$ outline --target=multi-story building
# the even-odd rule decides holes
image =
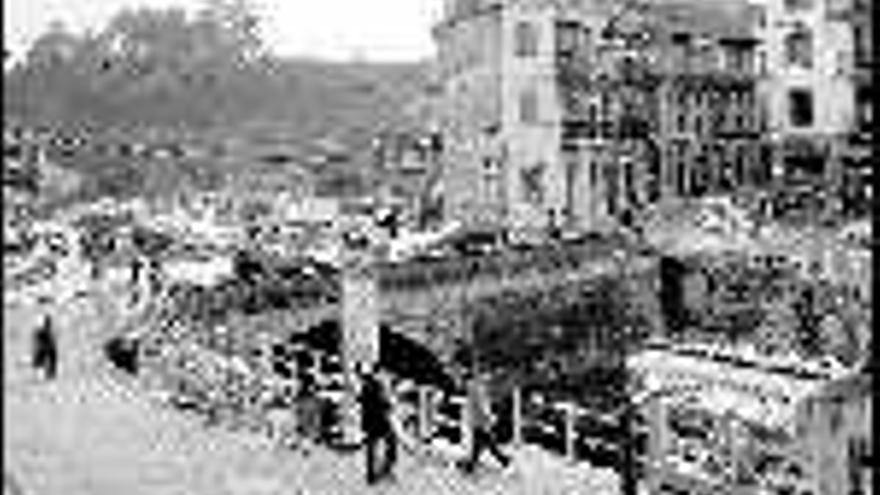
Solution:
[[[627,222],[629,214],[657,198],[657,182],[659,159],[659,149],[654,137],[658,127],[660,109],[656,99],[660,79],[653,69],[651,54],[649,50],[653,18],[640,8],[639,2],[632,2],[613,9],[606,5],[604,9],[592,11],[587,18],[582,11],[557,21],[557,50],[558,88],[561,106],[562,155],[565,166],[565,218],[572,224],[593,228],[617,219]]]
[[[762,153],[761,123],[757,102],[758,74],[755,67],[755,51],[758,40],[753,28],[754,10],[746,3],[734,2],[718,5],[690,2],[664,2],[656,5],[654,24],[655,48],[658,59],[657,69],[663,76],[658,96],[660,119],[657,140],[661,148],[661,190],[665,196],[698,196],[706,194],[728,193],[745,186],[756,186],[768,182],[770,177],[769,161]]]
[[[377,158],[382,187],[378,193],[383,204],[392,208],[396,211],[398,219],[407,224],[423,224],[425,210],[430,208],[431,194],[440,172],[438,160],[442,144],[437,134],[423,133],[416,131],[394,131],[382,135],[377,142]]]
[[[873,58],[871,46],[871,2],[863,0],[769,0],[764,3],[760,30],[764,76],[761,91],[769,121],[769,131],[775,142],[778,175],[782,183],[821,184],[822,190],[840,192],[846,209],[857,210],[869,203],[872,192],[870,188],[869,139],[873,116],[870,69]]]
[[[513,116],[504,114],[503,93],[511,78],[504,75],[505,67],[514,56],[508,53],[513,35],[509,30],[509,15],[502,1],[448,1],[445,7],[444,17],[433,30],[438,49],[438,73],[444,85],[442,112],[440,118],[445,144],[443,169],[444,215],[449,218],[464,218],[473,222],[502,222],[506,215],[507,176],[511,167],[504,159],[504,144],[501,132],[504,121]],[[517,52],[537,59],[539,36],[534,33],[536,27],[529,23],[526,34]],[[535,121],[540,103],[534,87],[528,97],[528,117]],[[533,129],[521,134],[540,134],[540,128],[536,123]],[[534,138],[528,144],[535,148],[542,139]]]
[[[754,494],[758,493],[836,495],[871,493],[871,376],[852,370],[825,367],[805,360],[762,357],[739,349],[724,349],[692,345],[686,348],[665,346],[647,349],[629,359],[643,404],[636,415],[635,432],[643,448],[638,458],[644,480],[651,494]]]
[[[466,222],[500,223],[508,227],[540,228],[564,222],[593,229],[612,219],[619,210],[619,183],[633,174],[618,173],[618,161],[627,169],[640,158],[640,149],[627,139],[617,140],[612,89],[618,75],[611,66],[602,82],[605,98],[587,85],[593,74],[590,64],[598,60],[597,49],[604,44],[599,34],[616,8],[615,3],[602,0],[564,3],[522,0],[514,1],[449,1],[445,17],[434,30],[439,49],[439,67],[444,86],[445,113],[441,119],[444,136],[444,186],[446,215]]]
[[[642,7],[642,1],[620,2],[601,0],[550,2],[535,0],[449,0],[445,17],[435,28],[440,76],[443,82],[444,184],[447,216],[465,221],[499,223],[509,227],[543,227],[552,222],[591,230],[613,225],[635,210],[658,199],[661,192],[689,195],[763,180],[758,142],[753,54],[755,38],[749,26],[748,8],[700,7],[699,3]],[[732,173],[723,173],[729,163]]]

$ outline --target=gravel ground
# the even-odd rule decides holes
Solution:
[[[467,478],[448,465],[403,453],[393,481],[369,488],[363,481],[363,453],[341,454],[314,447],[309,452],[278,450],[256,435],[207,428],[195,418],[152,402],[143,394],[111,373],[101,358],[100,343],[119,325],[118,306],[109,298],[92,296],[70,299],[55,309],[61,355],[60,378],[50,383],[40,381],[27,366],[29,334],[42,312],[24,301],[15,306],[4,305],[5,428],[4,449],[6,471],[4,493],[17,493],[7,485],[16,484],[23,495],[271,495],[420,494],[504,494],[542,495],[580,493],[598,494],[615,493],[613,476],[581,467],[575,468],[538,450],[514,451],[515,467],[507,472],[490,466]],[[104,287],[102,293],[119,292],[117,287]]]

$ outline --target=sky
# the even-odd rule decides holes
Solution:
[[[269,46],[281,55],[338,60],[391,61],[411,61],[423,59],[434,55],[429,29],[439,16],[442,0],[254,0],[264,15],[264,37]],[[198,0],[3,0],[4,47],[18,54],[53,21],[62,21],[71,31],[78,32],[89,28],[98,29],[116,12],[124,7],[139,6],[163,7],[168,6],[196,7]]]

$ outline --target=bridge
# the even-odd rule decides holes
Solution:
[[[375,263],[372,273],[378,315],[372,315],[385,327],[426,349],[448,370],[461,363],[462,353],[499,366],[549,358],[569,371],[589,366],[596,359],[617,358],[628,345],[622,327],[637,326],[642,333],[650,333],[659,326],[658,277],[657,260],[652,254],[596,242],[554,244],[528,250],[504,249],[493,254]],[[292,337],[331,321],[343,321],[343,306],[337,290],[328,297],[326,289],[321,297],[284,302],[285,308],[255,311],[228,311],[237,304],[223,300],[201,304],[218,306],[224,315],[220,320],[206,315],[203,323],[193,323],[209,336],[198,340],[243,356],[263,353],[258,347],[291,341]],[[139,327],[158,327],[158,320],[172,316],[173,311],[155,311],[155,316],[144,319]],[[527,351],[518,356],[513,348],[529,342]],[[221,326],[230,329],[221,336],[209,328]],[[301,294],[302,282],[293,281],[294,294]],[[330,277],[333,286],[339,287],[338,274]],[[548,363],[533,362],[528,366],[541,367]],[[527,375],[535,370],[521,369]]]
[[[544,306],[558,315],[576,306],[594,294],[601,280],[610,280],[625,285],[625,291],[633,309],[646,317],[649,323],[659,312],[656,299],[658,278],[656,258],[648,253],[637,253],[596,243],[584,243],[571,245],[550,245],[543,248],[524,251],[511,250],[477,257],[408,262],[399,264],[381,263],[378,270],[380,318],[382,323],[425,346],[447,363],[455,349],[455,342],[471,342],[479,336],[480,317],[499,308],[499,303],[506,298],[518,298],[524,303]],[[550,325],[554,316],[545,314],[541,317]],[[496,314],[495,318],[502,319],[512,315]]]
[[[622,325],[643,324],[649,332],[659,326],[658,263],[652,253],[595,242],[556,244],[525,250],[508,249],[480,256],[413,260],[395,263],[383,261],[373,265],[371,273],[380,324],[429,351],[453,377],[463,347],[506,382],[491,386],[502,394],[496,397],[503,439],[517,445],[534,444],[573,460],[619,470],[624,453],[619,436],[623,424],[618,414],[626,375],[595,365],[603,359],[620,357],[628,347]],[[291,308],[247,314],[234,311],[222,320],[169,331],[170,340],[148,340],[140,355],[145,386],[171,398],[192,395],[191,402],[207,411],[218,410],[244,421],[260,421],[259,380],[273,383],[280,375],[274,366],[305,350],[311,357],[305,371],[316,376],[320,396],[340,419],[326,432],[330,442],[345,442],[351,411],[343,392],[347,382],[340,354],[305,345],[291,337],[326,330],[326,321],[343,321],[342,301],[326,292],[319,298],[305,298]],[[471,440],[461,391],[402,377],[396,377],[395,411],[407,442],[429,458],[461,459]],[[149,297],[153,307],[139,326],[155,328],[171,306]],[[562,376],[542,375],[546,358],[561,366]],[[278,343],[292,343],[279,352]],[[606,307],[617,298],[618,307]],[[569,388],[575,381],[582,389]]]

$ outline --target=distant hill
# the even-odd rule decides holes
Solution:
[[[232,75],[228,81],[213,87],[201,88],[180,84],[150,87],[141,79],[124,84],[92,75],[88,81],[71,74],[59,74],[57,79],[25,70],[12,71],[4,75],[4,118],[27,123],[44,123],[63,129],[85,125],[101,134],[100,129],[187,128],[190,135],[243,138],[256,142],[263,138],[284,140],[286,144],[306,150],[314,149],[314,143],[332,142],[353,156],[344,167],[364,170],[370,140],[383,127],[392,125],[402,119],[402,109],[427,85],[426,68],[419,64],[332,63],[318,60],[273,60],[261,71]],[[87,154],[62,160],[60,164],[88,176],[84,186],[88,196],[104,193],[129,195],[146,185],[163,188],[175,186],[195,175],[192,169],[216,166],[202,159],[173,166],[111,156],[96,157]],[[331,173],[341,173],[337,166]]]
[[[265,64],[262,71],[227,75],[217,84],[188,84],[186,75],[168,75],[180,81],[160,84],[149,78],[118,80],[112,75],[88,75],[87,80],[78,74],[40,74],[26,70],[13,70],[4,75],[4,118],[64,125],[87,124],[93,127],[114,127],[125,128],[134,126],[173,127],[183,125],[192,129],[233,128],[252,123],[271,123],[275,127],[282,125],[305,142],[331,135],[346,143],[348,136],[374,131],[385,122],[398,118],[401,107],[426,84],[425,70],[421,64],[387,64],[341,63],[284,59]]]

